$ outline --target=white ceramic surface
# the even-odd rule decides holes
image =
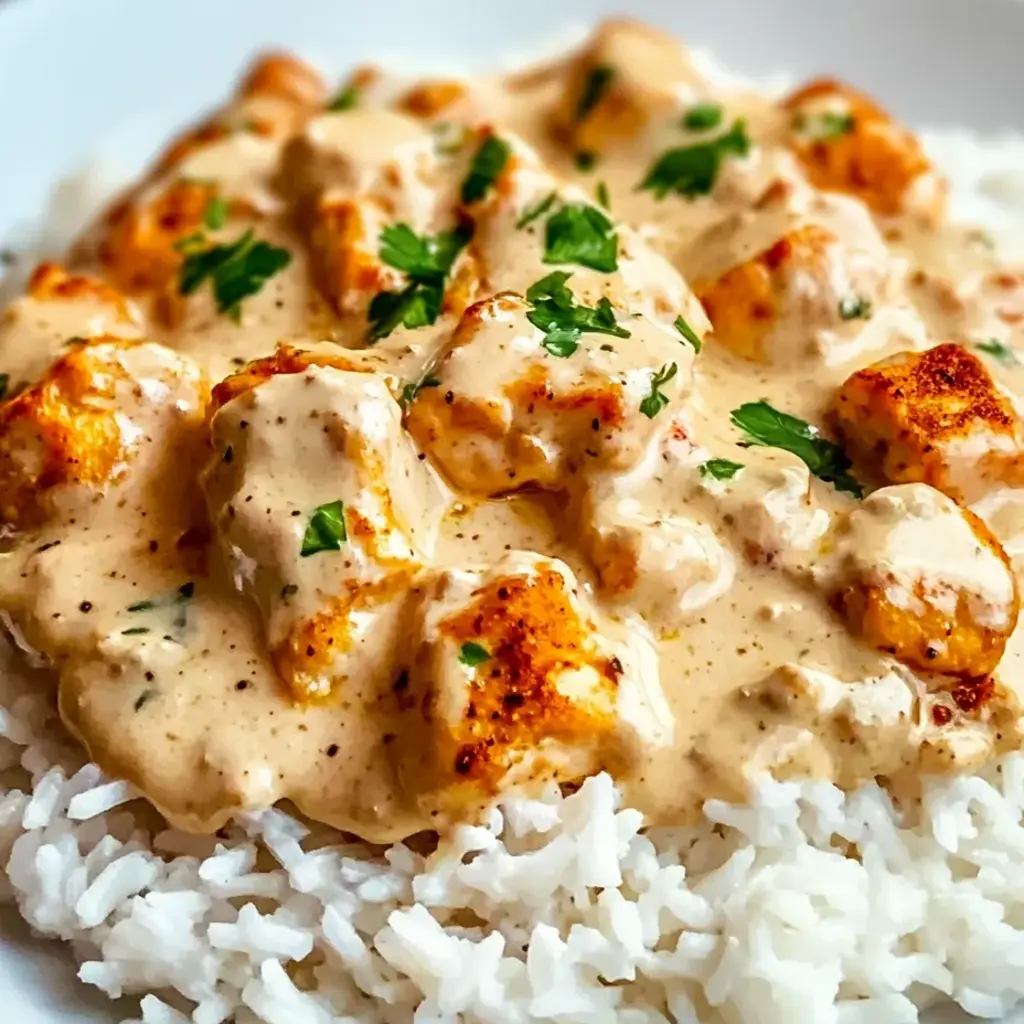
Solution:
[[[716,51],[729,65],[758,77],[783,68],[795,77],[828,70],[863,85],[910,123],[967,124],[981,131],[1024,130],[1024,60],[1024,5],[1008,0],[516,0],[510,3],[481,0],[209,0],[0,0],[0,246],[18,242],[47,207],[54,185],[96,155],[129,174],[176,128],[226,93],[238,68],[252,52],[268,44],[291,47],[338,75],[350,64],[373,57],[411,72],[456,64],[484,69],[517,54],[552,48],[572,30],[605,14],[623,12],[662,25]],[[114,1014],[75,980],[70,959],[58,945],[32,940],[17,919],[0,912],[0,1024],[62,1024],[115,1021],[131,1013],[130,1003]]]

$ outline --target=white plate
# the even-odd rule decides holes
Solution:
[[[291,47],[338,75],[347,66],[373,57],[411,71],[455,65],[485,68],[520,53],[549,49],[574,29],[621,8],[711,48],[734,69],[760,77],[782,69],[794,77],[827,71],[861,84],[910,123],[963,124],[988,133],[1024,129],[1024,67],[1018,52],[1024,33],[1024,5],[1008,0],[659,0],[515,0],[511,4],[473,0],[378,0],[356,4],[343,0],[101,0],[0,0],[0,245],[17,242],[46,209],[53,185],[99,153],[124,173],[131,173],[178,127],[225,94],[246,58],[263,46]],[[0,914],[0,1024],[53,1024],[116,1020],[132,1012],[112,1013],[75,981],[70,960],[57,945],[32,941],[17,921]]]

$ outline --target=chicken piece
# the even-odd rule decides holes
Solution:
[[[846,619],[850,629],[869,643],[916,670],[976,679],[994,672],[1017,621],[1019,602],[1017,583],[1008,558],[994,535],[977,516],[926,484],[912,483],[886,487],[873,493],[838,524],[831,549],[815,571],[836,610]]]
[[[430,553],[443,501],[436,478],[401,429],[401,413],[381,377],[342,368],[346,360],[294,352],[257,363],[215,388],[211,431],[215,453],[204,480],[210,513],[238,587],[253,597],[261,610],[275,666],[297,702],[324,700],[342,689],[353,672],[370,679],[388,671],[403,642],[414,579]]]
[[[1020,418],[1009,397],[1000,390],[981,360],[958,344],[946,343],[922,352],[903,352],[852,374],[838,391],[834,407],[836,423],[849,452],[880,471],[886,480],[896,483],[919,481],[928,483],[958,501],[972,502],[999,486],[1024,484],[1023,433]]]
[[[647,458],[633,471],[623,474],[604,474],[591,480],[571,516],[582,545],[595,570],[604,600],[627,605],[642,616],[656,635],[663,638],[678,633],[693,613],[708,606],[729,590],[735,578],[735,560],[709,526],[679,513],[686,503],[662,483],[652,480],[652,473],[670,473],[663,460]],[[654,489],[644,502],[640,496],[644,487]]]
[[[755,208],[735,213],[704,233],[681,256],[681,270],[691,282],[714,328],[716,340],[744,359],[781,366],[804,366],[809,361],[828,364],[843,362],[888,342],[895,331],[923,344],[924,327],[902,297],[899,272],[875,226],[861,204],[842,196],[823,196],[786,186],[769,188]]]
[[[401,95],[397,102],[398,109],[415,118],[428,121],[441,117],[449,118],[472,102],[469,88],[466,83],[452,79],[433,79],[420,82]]]
[[[569,64],[562,96],[553,112],[553,126],[557,135],[576,152],[599,155],[619,141],[639,136],[651,121],[668,116],[679,110],[682,96],[696,96],[705,91],[707,84],[698,74],[680,43],[674,38],[633,21],[610,20],[601,25],[585,46]]]
[[[671,331],[641,317],[626,318],[607,307],[604,333],[545,332],[530,320],[532,303],[508,292],[470,307],[449,344],[437,359],[426,386],[421,386],[407,412],[407,428],[457,488],[474,494],[497,495],[532,486],[563,491],[576,474],[608,469],[625,470],[640,460],[651,440],[667,427],[691,380],[693,349]],[[565,289],[564,275],[557,275],[559,288]]]
[[[162,346],[104,337],[73,345],[37,382],[0,407],[0,518],[7,527],[24,528],[37,525],[65,508],[75,496],[88,501],[119,481],[140,448],[167,442],[169,427],[200,421],[208,392],[198,366]]]
[[[425,808],[458,817],[474,802],[488,803],[498,792],[545,780],[574,781],[603,768],[627,767],[643,748],[671,743],[673,722],[660,688],[656,655],[642,628],[633,630],[632,646],[612,642],[602,634],[567,565],[526,552],[513,552],[489,569],[441,572],[425,596],[421,642],[395,690],[400,714],[394,752],[403,788]]]
[[[914,212],[937,222],[945,207],[946,184],[932,166],[915,136],[893,119],[866,96],[833,79],[815,79],[784,99],[784,107],[792,116],[789,146],[801,161],[810,180],[817,188],[848,193],[863,201],[877,215],[892,216]]]
[[[137,339],[142,335],[142,317],[135,305],[116,289],[93,276],[68,272],[56,263],[44,262],[36,268],[27,286],[27,294],[11,303],[0,318],[0,379],[4,383],[0,398],[39,378],[45,371],[67,341],[73,338],[84,339],[103,336]]]

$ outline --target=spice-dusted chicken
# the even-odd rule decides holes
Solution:
[[[531,486],[565,490],[574,475],[606,468],[627,469],[641,458],[648,443],[670,420],[689,384],[694,349],[672,332],[644,318],[625,315],[603,299],[594,309],[577,302],[567,274],[557,271],[529,290],[525,299],[510,293],[476,304],[466,312],[450,344],[435,363],[428,384],[420,388],[407,413],[407,427],[455,486],[472,493],[492,496]]]
[[[574,781],[602,767],[630,763],[643,748],[671,743],[672,720],[660,688],[651,642],[636,634],[629,645],[609,641],[598,628],[595,611],[578,590],[573,574],[561,561],[513,551],[488,569],[442,572],[427,591],[421,639],[406,674],[394,688],[401,714],[395,748],[402,785],[424,806],[457,815],[469,805],[485,803],[508,785],[541,779]]]
[[[95,276],[69,272],[57,263],[45,262],[37,266],[28,283],[26,295],[12,302],[0,317],[0,366],[3,370],[4,385],[0,397],[38,378],[48,367],[64,344],[72,339],[84,339],[103,336],[136,339],[142,336],[142,318],[134,304],[115,288]]]
[[[926,484],[913,483],[887,487],[873,493],[840,522],[832,539],[832,548],[817,570],[831,601],[855,633],[916,670],[973,678],[991,674],[998,664],[1009,637],[1017,623],[1019,598],[1017,582],[1005,552],[991,532],[977,516]]]
[[[253,597],[261,609],[274,662],[297,701],[319,700],[343,690],[349,676],[384,671],[396,653],[413,579],[432,549],[440,492],[429,467],[420,461],[400,426],[401,412],[379,375],[348,369],[349,360],[320,354],[311,359],[284,353],[246,368],[240,384],[230,378],[215,389],[211,430],[215,452],[205,482],[211,514],[238,587]],[[386,634],[394,636],[394,646],[381,642]]]
[[[899,269],[862,204],[841,196],[826,196],[780,184],[768,190],[754,209],[736,213],[700,236],[678,261],[693,285],[714,327],[716,340],[744,359],[786,367],[817,363],[840,363],[886,343],[894,332],[905,334],[910,342],[923,343],[923,326],[902,300]]]
[[[690,62],[681,43],[638,23],[626,21],[608,21],[602,26],[568,66],[563,91],[553,114],[554,128],[559,137],[579,153],[598,156],[618,142],[640,136],[652,120],[667,117],[680,109],[685,98],[703,95],[709,86]]]
[[[160,345],[123,340],[115,337],[73,343],[40,380],[0,407],[0,517],[6,525],[21,528],[36,525],[93,498],[118,482],[141,452],[177,444],[181,431],[199,422],[207,393],[204,378],[196,365]]]
[[[892,482],[924,481],[959,501],[974,501],[999,486],[1024,484],[1024,428],[1012,401],[993,380],[981,360],[958,344],[942,344],[923,352],[904,352],[852,374],[838,392],[834,408],[837,424],[849,450]]]
[[[790,146],[800,159],[813,185],[824,190],[847,192],[862,200],[874,213],[889,216],[905,213],[920,213],[932,220],[940,217],[944,209],[946,185],[930,163],[917,139],[866,96],[833,79],[817,79],[805,85],[785,99],[784,106],[791,116]]]

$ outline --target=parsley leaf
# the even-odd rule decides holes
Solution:
[[[480,644],[473,642],[467,642],[462,645],[459,652],[459,661],[469,667],[475,667],[489,660],[491,656],[490,652]]]
[[[461,227],[433,236],[418,236],[406,223],[386,227],[381,234],[380,258],[389,265],[406,273],[410,282],[400,291],[378,293],[370,303],[368,314],[371,343],[387,336],[400,326],[412,329],[434,323],[439,315],[443,301],[445,279],[459,253],[472,236],[471,228]]]
[[[606,210],[610,210],[610,195],[606,182],[600,180],[595,189],[595,195],[600,205]]]
[[[700,466],[700,473],[702,477],[710,477],[718,481],[731,479],[744,468],[743,464],[724,459],[710,459]]]
[[[811,140],[817,142],[827,142],[853,132],[855,128],[855,119],[853,115],[826,111],[819,114],[811,115],[798,114],[794,119],[793,125],[796,130]]]
[[[546,333],[542,345],[553,355],[563,358],[570,356],[577,350],[579,335],[585,332],[606,334],[618,337],[630,337],[630,332],[617,324],[613,307],[606,297],[602,297],[595,308],[578,305],[566,282],[572,274],[562,271],[555,271],[531,285],[525,296],[531,307],[526,314],[530,322]]]
[[[548,264],[575,264],[595,270],[610,273],[617,270],[618,237],[610,220],[598,208],[582,203],[566,204],[546,221],[544,262]]]
[[[702,346],[701,340],[682,316],[678,315],[674,320],[673,325],[686,342],[692,345],[696,353],[700,353]]]
[[[492,187],[505,166],[511,151],[509,144],[490,134],[480,145],[473,157],[469,172],[461,187],[461,199],[464,204],[473,203],[483,198],[489,188]]]
[[[528,207],[517,221],[515,225],[516,229],[522,229],[546,213],[557,199],[557,194],[553,191],[531,207]]]
[[[597,157],[595,153],[588,151],[579,151],[574,158],[574,164],[577,169],[582,172],[587,172],[593,169],[597,161]]]
[[[651,376],[651,392],[641,401],[640,408],[641,413],[652,420],[660,411],[670,403],[668,398],[659,389],[676,376],[677,367],[674,362],[663,366]]]
[[[574,117],[575,122],[579,123],[586,119],[600,101],[614,79],[615,69],[611,65],[601,64],[591,69],[584,83],[577,102]]]
[[[291,255],[287,250],[256,239],[251,229],[235,242],[223,245],[216,245],[188,253],[180,269],[178,287],[181,295],[191,295],[209,278],[218,310],[237,320],[240,315],[240,304],[242,300],[259,292],[267,280],[291,263]]]
[[[750,143],[743,120],[736,120],[728,132],[715,138],[688,146],[670,149],[661,155],[649,169],[639,188],[654,192],[656,199],[661,200],[671,192],[690,198],[710,193],[714,186],[723,162],[728,155],[745,156],[749,151]]]
[[[712,103],[700,103],[687,110],[682,120],[682,126],[688,130],[693,131],[709,130],[719,126],[723,117],[723,110],[720,105]]]
[[[854,296],[842,299],[838,307],[839,314],[843,320],[847,321],[855,319],[870,319],[873,310],[872,303],[863,297]]]
[[[800,419],[781,412],[764,401],[744,404],[731,412],[732,423],[745,433],[748,445],[779,448],[790,452],[801,459],[815,476],[858,498],[862,496],[862,487],[850,473],[851,462],[839,445],[820,436],[817,428]]]
[[[1019,359],[1011,348],[996,338],[992,338],[985,341],[973,344],[976,349],[991,356],[1004,366],[1013,367],[1021,365]]]
[[[220,196],[215,196],[209,200],[204,212],[203,222],[206,227],[211,230],[217,230],[223,227],[227,221],[228,213],[228,204],[226,199]]]
[[[440,386],[440,381],[436,376],[428,375],[416,382],[405,383],[399,401],[400,408],[406,409],[415,399],[419,392],[425,388],[432,388]]]
[[[326,110],[332,112],[336,112],[348,110],[353,108],[358,104],[359,94],[357,87],[352,83],[341,88],[327,104]]]
[[[344,520],[344,503],[339,500],[318,506],[313,512],[303,538],[300,555],[306,557],[323,551],[340,550],[342,542],[348,540]]]

